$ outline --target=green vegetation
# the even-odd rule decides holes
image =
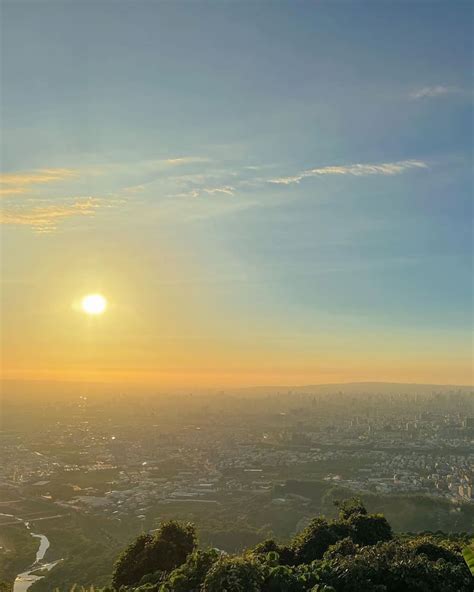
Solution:
[[[471,545],[464,548],[462,553],[465,560],[470,570],[472,575],[474,576],[474,543],[471,544]]]
[[[367,492],[361,494],[361,498],[370,513],[383,513],[395,532],[461,532],[474,524],[474,504],[468,503],[454,504],[450,501],[427,495],[402,494],[394,495]],[[311,500],[307,510],[334,516],[334,501],[350,497],[355,494],[349,489],[336,485],[330,485],[326,482],[288,480],[284,486],[277,487],[275,493],[276,497],[291,494],[301,495]]]
[[[31,535],[21,522],[13,523],[11,519],[4,518],[3,522],[9,522],[8,526],[0,523],[0,581],[11,582],[19,572],[24,571],[25,566],[31,565],[35,559],[38,543]],[[0,591],[3,592],[1,586]]]
[[[469,541],[465,536],[427,535],[394,537],[391,527],[383,515],[369,514],[360,499],[352,499],[338,504],[338,516],[331,521],[321,516],[312,520],[305,529],[284,545],[270,538],[239,555],[229,555],[214,549],[204,550],[197,548],[194,526],[166,521],[155,534],[141,535],[121,555],[115,565],[111,588],[104,588],[102,592],[114,591],[127,592],[405,592],[472,592],[474,581],[463,557],[463,550]]]
[[[138,537],[120,556],[115,566],[112,583],[114,588],[118,589],[124,585],[136,584],[145,576],[151,573],[168,573],[184,563],[196,546],[196,538],[194,526],[189,524],[183,525],[170,520],[162,525],[154,535],[145,534]]]
[[[267,552],[275,551],[280,554],[280,564],[291,565],[290,544],[282,545],[280,541],[289,541],[296,532],[308,524],[308,516],[325,515],[330,526],[342,508],[334,506],[334,501],[352,495],[348,490],[327,482],[290,480],[267,493],[250,496],[244,493],[226,498],[224,492],[219,498],[220,504],[155,503],[146,513],[146,519],[138,521],[132,516],[117,520],[112,517],[60,510],[62,517],[33,524],[33,529],[46,535],[52,544],[45,557],[46,561],[64,559],[42,579],[34,583],[30,592],[50,592],[56,588],[68,592],[73,584],[101,589],[110,584],[115,561],[122,551],[143,532],[154,532],[160,525],[177,517],[184,522],[193,522],[199,535],[199,549],[217,548],[233,555],[243,555],[246,548],[259,549],[263,541],[274,540],[274,545],[267,548]],[[358,513],[364,516],[383,514],[395,533],[423,533],[441,540],[459,541],[465,547],[473,537],[448,534],[469,530],[474,522],[474,506],[470,504],[453,504],[443,500],[423,496],[364,494],[361,501],[369,514]],[[4,547],[0,552],[0,582],[12,583],[15,576],[33,563],[38,544],[20,522],[0,529],[0,539]],[[50,515],[58,512],[47,501],[37,500],[22,503],[17,510],[20,515]],[[353,518],[351,537],[360,537],[368,518]],[[395,540],[401,542],[416,536],[412,534],[408,537],[398,534]],[[285,496],[285,503],[271,503],[279,498]],[[3,510],[14,513],[15,508]],[[335,533],[329,528],[329,536]],[[343,530],[335,538],[342,536]]]

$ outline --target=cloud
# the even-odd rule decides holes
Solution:
[[[437,97],[449,94],[459,93],[460,89],[453,87],[446,86],[440,85],[434,86],[426,86],[414,91],[410,94],[410,98],[417,100]]]
[[[249,207],[249,194],[255,198],[254,194],[270,184],[285,185],[300,184],[304,179],[326,176],[344,176],[358,177],[379,175],[392,176],[411,170],[429,168],[422,160],[409,160],[380,163],[360,163],[317,167],[297,172],[291,175],[271,178],[271,171],[261,175],[261,170],[275,165],[253,165],[231,170],[228,162],[222,163],[199,157],[181,157],[160,162],[164,168],[160,170],[156,161],[143,161],[129,165],[113,164],[90,169],[84,168],[67,169],[59,168],[45,168],[28,172],[12,173],[0,175],[0,195],[18,195],[18,199],[4,201],[5,207],[0,219],[1,224],[25,226],[39,233],[49,233],[54,231],[65,221],[71,218],[94,216],[98,208],[114,207],[133,200],[135,207],[148,207],[166,198],[176,201],[176,207],[187,208],[192,207],[199,216],[222,212],[237,211],[225,205],[239,201],[243,209]],[[74,197],[68,198],[52,197],[43,193],[49,183],[69,182],[66,195],[81,195],[76,183],[87,175],[104,175],[101,194],[94,197]],[[181,170],[171,174],[166,174],[167,165],[171,168],[183,162],[212,162],[201,170],[188,172]],[[198,198],[199,205],[189,205]],[[241,199],[227,199],[238,195]],[[258,200],[251,203],[257,205]]]
[[[205,157],[189,156],[185,157],[180,157],[168,159],[158,162],[164,162],[170,165],[180,165],[198,163],[205,163],[210,161],[210,159]]]
[[[0,216],[0,224],[29,228],[38,233],[50,233],[55,231],[66,219],[93,216],[98,208],[113,207],[123,203],[139,194],[146,197],[148,191],[155,183],[180,185],[166,172],[179,165],[210,162],[208,158],[193,156],[186,156],[176,158],[157,160],[145,160],[128,163],[95,164],[91,166],[80,166],[73,169],[52,167],[0,174],[0,198],[15,198],[2,202],[4,206]],[[58,183],[67,183],[66,195],[77,195],[81,191],[76,189],[78,181],[101,175],[102,196],[96,197],[79,197],[65,198],[60,196],[52,197],[49,184]],[[210,186],[209,193],[229,193],[233,189],[228,186],[214,188],[213,185],[225,184],[207,179],[207,184],[201,183],[201,187],[190,193],[194,196],[204,195],[205,188]],[[63,192],[65,185],[59,185]]]
[[[196,198],[200,196],[200,192],[196,189],[191,190],[175,194],[170,194],[166,196],[169,198]]]
[[[0,224],[27,226],[38,233],[50,233],[57,229],[59,223],[68,218],[79,216],[90,216],[95,214],[95,212],[100,205],[100,200],[92,197],[78,198],[74,202],[67,204],[34,207],[29,209],[25,208],[17,208],[6,211],[0,212]]]
[[[223,194],[233,196],[235,192],[235,188],[227,185],[227,186],[212,188],[206,188],[205,187],[204,192],[211,195],[216,194]]]
[[[55,168],[51,169],[40,169],[28,172],[8,173],[0,174],[0,195],[16,195],[26,193],[31,186],[63,181],[73,178],[77,176],[77,171],[61,168]]]
[[[23,187],[11,187],[9,188],[0,188],[0,196],[4,195],[8,196],[9,195],[16,195],[25,194],[27,191],[27,189]]]
[[[425,169],[429,167],[425,162],[417,160],[406,160],[389,163],[371,164],[359,164],[339,165],[320,167],[304,171],[295,175],[277,178],[268,180],[269,183],[287,185],[300,183],[305,178],[330,175],[349,176],[362,176],[385,175],[391,176],[403,173],[407,170],[421,168]]]
[[[156,160],[146,160],[133,163],[113,163],[90,166],[78,169],[56,168],[47,168],[21,172],[0,174],[0,196],[17,195],[24,194],[31,190],[34,186],[56,182],[60,182],[75,179],[80,176],[91,175],[130,174],[137,174],[164,169],[181,165],[211,162],[209,158],[196,156],[185,156],[175,158]]]
[[[232,196],[234,195],[236,191],[234,187],[229,185],[227,185],[220,187],[216,187],[194,188],[187,191],[182,192],[168,195],[167,197],[173,198],[196,198],[200,197],[204,193],[209,195],[222,194]]]
[[[136,185],[125,187],[119,191],[123,193],[127,193],[134,194],[142,192],[146,189],[146,184],[138,184],[140,185]]]
[[[301,174],[293,176],[282,177],[268,180],[269,183],[276,184],[289,185],[295,183],[299,183],[302,179],[306,177],[311,176],[306,173],[301,173]]]

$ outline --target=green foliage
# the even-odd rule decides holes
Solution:
[[[391,528],[384,516],[380,515],[352,514],[347,521],[347,525],[350,527],[351,531],[349,535],[356,544],[363,545],[373,545],[381,541],[389,541],[392,537],[392,533]]]
[[[345,538],[351,539],[357,545],[373,545],[380,541],[386,541],[392,538],[391,527],[382,515],[368,515],[366,509],[358,498],[354,498],[347,501],[338,503],[339,509],[339,520],[329,521],[321,517],[313,519],[309,525],[298,535],[293,540],[292,547],[294,551],[296,563],[307,563],[317,559],[321,559],[330,546]]]
[[[332,586],[339,592],[358,592],[362,589],[366,592],[404,592],[408,590],[412,592],[467,592],[472,591],[472,579],[469,573],[459,560],[454,563],[443,560],[431,561],[423,554],[418,554],[412,546],[395,541],[359,548],[354,554],[336,556],[320,565],[319,569],[321,581]]]
[[[265,580],[262,588],[262,592],[305,592],[313,589],[319,580],[319,576],[314,564],[303,564],[296,566],[289,566],[281,565],[274,567],[268,564],[264,567],[265,575]]]
[[[347,537],[332,545],[324,554],[324,559],[327,560],[333,559],[342,556],[346,556],[355,555],[357,552],[359,547],[355,544],[351,538]]]
[[[420,536],[401,536],[394,539],[390,526],[381,514],[368,514],[360,500],[354,499],[339,504],[339,517],[335,521],[317,517],[286,545],[267,539],[242,555],[224,555],[214,549],[196,551],[194,529],[189,525],[181,525],[175,522],[163,524],[156,534],[139,536],[119,559],[114,577],[114,589],[123,592],[474,592],[473,580],[466,563],[474,558],[462,551],[466,541],[464,536],[424,534]],[[120,585],[118,575],[123,578]]]
[[[49,592],[58,588],[61,592],[69,591],[71,582],[77,582],[84,586],[84,590],[88,592],[93,581],[96,591],[102,592],[102,587],[110,580],[110,576],[118,550],[114,545],[111,549],[104,548],[104,544],[96,544],[88,539],[81,541],[82,548],[77,546],[77,558],[75,554],[62,561],[49,572],[46,577],[34,583],[30,592]],[[78,585],[76,592],[83,592],[82,588]]]
[[[264,575],[261,565],[256,561],[249,558],[239,557],[222,557],[212,565],[204,580],[202,588],[202,592],[260,592],[264,579]]]
[[[23,572],[26,566],[31,565],[34,561],[38,545],[37,541],[30,535],[29,531],[23,528],[19,528],[16,524],[4,526],[0,527],[1,532],[0,553],[0,577],[2,582],[0,590],[9,590],[13,588],[12,583],[18,573]]]
[[[350,536],[351,532],[349,526],[341,523],[331,523],[321,516],[312,520],[308,526],[298,535],[293,540],[292,547],[295,554],[296,563],[309,563],[316,559],[321,559],[328,548],[342,538]]]
[[[264,592],[303,592],[306,588],[306,579],[303,574],[299,573],[293,568],[283,565],[277,565],[268,569],[264,583],[261,589]]]
[[[474,543],[470,546],[466,547],[462,550],[462,554],[467,565],[470,570],[471,573],[474,577]]]
[[[348,520],[351,516],[356,515],[366,515],[367,511],[360,498],[353,497],[347,500],[340,501],[338,500],[334,501],[334,505],[339,508],[339,516],[340,520]]]
[[[118,589],[123,585],[128,585],[137,584],[144,575],[153,571],[150,559],[150,554],[147,548],[153,542],[153,537],[147,534],[143,534],[135,539],[125,550],[118,559],[114,567],[113,582],[114,587]]]
[[[206,576],[213,564],[219,559],[220,554],[216,549],[211,549],[206,551],[198,550],[189,555],[185,563],[170,573],[165,581],[159,589],[159,592],[199,592]]]
[[[445,540],[439,540],[432,536],[424,535],[413,540],[408,543],[409,547],[418,555],[423,554],[431,561],[436,561],[440,559],[452,563],[459,563],[459,558],[462,547],[460,544]]]
[[[187,557],[194,549],[196,545],[196,536],[194,526],[190,524],[181,524],[175,521],[170,521],[162,524],[155,534],[140,535],[120,556],[115,565],[112,581],[113,588],[118,590],[122,586],[130,586],[139,584],[142,578],[148,574],[158,572],[169,572],[185,562]]]
[[[268,552],[273,552],[277,553],[279,558],[279,562],[283,565],[293,565],[295,561],[295,552],[292,546],[285,545],[279,544],[272,539],[268,539],[258,544],[252,549],[252,553],[256,556],[267,556]]]
[[[100,588],[100,589],[93,586],[88,586],[86,587],[73,585],[69,590],[69,592],[111,592],[110,589],[106,588]],[[53,592],[60,592],[59,588],[55,588]]]

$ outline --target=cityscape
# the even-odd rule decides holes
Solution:
[[[0,592],[474,592],[474,340],[473,226],[474,3],[463,0],[0,0]]]
[[[4,401],[2,411],[0,487],[0,523],[5,541],[0,550],[2,577],[11,576],[24,559],[17,546],[25,543],[24,523],[48,538],[49,573],[37,579],[34,589],[41,591],[89,572],[100,583],[112,568],[115,551],[137,533],[153,531],[165,519],[191,520],[202,528],[201,540],[228,552],[237,552],[270,536],[286,538],[300,531],[315,514],[335,512],[334,501],[358,495],[377,511],[383,511],[399,531],[471,531],[474,518],[474,398],[469,387],[446,388],[364,384],[286,389],[251,389],[152,396],[102,395],[75,395],[65,400],[54,397],[30,400],[27,410],[14,397]],[[75,540],[93,538],[101,569],[92,568],[88,555],[77,551]],[[74,549],[74,561],[67,558]]]
[[[110,401],[101,405],[82,396],[60,413],[66,420],[52,422],[29,436],[18,431],[3,429],[1,433],[4,463],[0,471],[2,486],[20,494],[26,487],[31,495],[47,500],[59,507],[79,512],[99,512],[118,517],[125,515],[144,519],[151,502],[224,503],[234,494],[271,492],[290,477],[304,477],[306,471],[313,471],[321,480],[359,492],[428,494],[454,502],[474,502],[474,403],[470,393],[435,394],[410,397],[402,395],[357,396],[357,414],[354,415],[355,395],[300,395],[296,392],[269,395],[259,400],[241,398],[182,396],[180,414],[172,414],[170,398],[167,405],[147,400],[134,401],[134,416],[125,414],[130,405],[122,398],[115,399],[113,405],[116,415],[109,416]],[[111,481],[109,490],[91,485],[85,488],[73,482],[75,474],[100,475],[102,471],[115,472],[116,480]],[[276,496],[272,503],[285,503],[285,498]],[[75,449],[74,458],[69,460],[67,450]]]

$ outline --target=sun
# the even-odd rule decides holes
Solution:
[[[81,303],[82,309],[86,314],[93,315],[100,315],[106,310],[107,306],[107,301],[103,295],[99,294],[88,294],[83,298]]]

